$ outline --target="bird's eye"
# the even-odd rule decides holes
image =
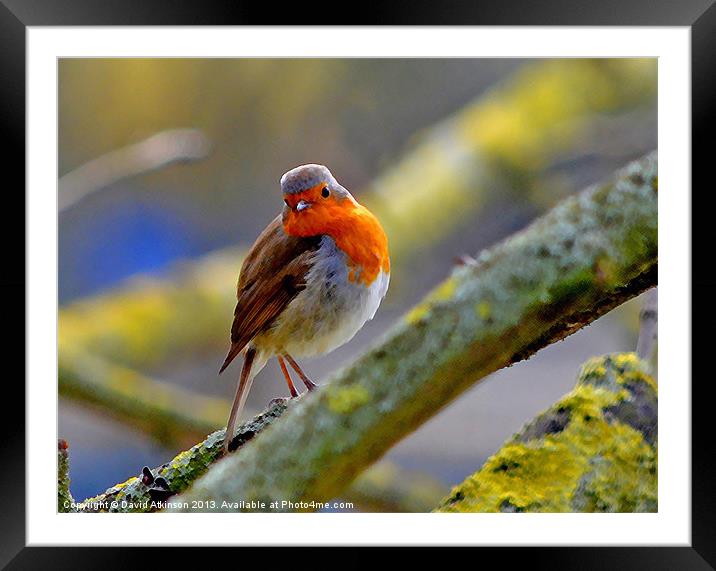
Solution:
[[[330,193],[328,187],[324,187],[321,192],[322,197],[327,199]]]

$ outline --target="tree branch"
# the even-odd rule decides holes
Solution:
[[[67,442],[61,439],[58,442],[58,462],[57,466],[58,482],[58,512],[66,512],[75,511],[72,506],[74,501],[70,492],[69,463],[67,448],[68,448]]]
[[[480,255],[476,263],[461,266],[396,326],[382,343],[339,374],[330,384],[311,394],[286,413],[285,418],[251,444],[212,467],[189,491],[175,500],[172,510],[187,511],[192,500],[215,500],[219,510],[232,510],[222,502],[258,501],[270,506],[272,501],[325,501],[338,495],[358,473],[383,455],[393,444],[419,426],[476,381],[498,369],[530,356],[541,347],[563,338],[656,283],[657,255],[657,159],[654,153],[630,165],[611,180],[568,199],[520,233]]]
[[[109,488],[103,493],[74,505],[69,490],[68,465],[66,443],[60,441],[60,463],[58,473],[59,493],[58,500],[59,512],[73,511],[85,513],[107,512],[122,513],[138,513],[153,512],[162,508],[162,502],[183,491],[215,462],[221,458],[224,434],[223,429],[210,434],[206,439],[190,449],[179,454],[172,460],[154,469],[144,468],[142,473],[122,483]],[[351,501],[367,510],[402,512],[427,512],[446,494],[445,487],[424,474],[402,470],[392,464],[383,462],[365,471],[341,496],[346,500]],[[291,406],[295,405],[295,401],[279,401],[255,418],[241,426],[232,444],[239,448],[280,417]]]
[[[591,359],[582,367],[575,389],[528,424],[487,461],[481,469],[455,488],[435,511],[445,512],[656,512],[658,503],[657,484],[657,388],[655,380],[647,374],[647,366],[632,353],[622,353]]]
[[[191,351],[193,355],[221,352],[225,347],[227,320],[236,302],[236,274],[244,252],[239,248],[228,248],[205,256],[196,262],[181,265],[167,278],[144,277],[131,279],[121,287],[92,298],[80,300],[61,308],[59,315],[58,349],[60,354],[66,351],[80,351],[131,367],[151,367],[166,362],[169,356],[181,355]]]
[[[474,218],[487,204],[500,180],[510,187],[527,188],[532,176],[561,155],[604,110],[631,110],[652,99],[656,66],[648,60],[611,62],[588,60],[577,62],[540,62],[525,67],[499,86],[476,99],[458,113],[423,133],[414,147],[361,196],[382,219],[390,238],[394,262],[422,249],[427,240],[439,239],[451,227]],[[233,305],[235,273],[243,253],[233,247],[184,265],[170,279],[136,278],[114,291],[71,304],[60,311],[59,344],[61,364],[60,385],[61,394],[109,411],[117,418],[150,430],[152,435],[165,442],[176,442],[206,434],[219,417],[196,415],[202,397],[173,390],[171,386],[155,381],[125,367],[146,367],[164,362],[171,354],[220,350],[225,341],[222,330]],[[75,365],[91,354],[124,364],[120,367],[97,359],[93,376]],[[430,200],[416,200],[416,188],[427,197],[438,194],[445,197],[441,210],[450,223],[436,216]],[[192,144],[200,140],[191,133],[176,132]],[[594,98],[591,91],[596,83],[607,97]],[[551,333],[553,338],[568,334],[568,330],[557,328]],[[191,404],[176,411],[163,403]],[[523,135],[518,149],[514,144],[517,127]],[[69,177],[60,182],[65,186],[75,186]],[[566,102],[561,106],[553,106],[552,99]],[[415,219],[423,221],[416,234]],[[206,409],[219,410],[218,401]],[[538,344],[551,342],[547,334]],[[551,98],[538,95],[549,89]],[[100,322],[95,318],[99,312],[105,317]],[[143,146],[130,147],[135,154]],[[122,382],[105,382],[106,377]],[[151,139],[154,146],[163,139]]]
[[[393,271],[393,295],[400,283],[398,277],[406,259],[478,217],[496,196],[504,196],[504,189],[526,193],[531,186],[544,186],[543,170],[562,153],[572,148],[594,121],[602,121],[604,112],[639,109],[655,97],[656,63],[650,60],[584,60],[546,60],[527,65],[444,121],[425,130],[399,160],[357,195],[379,218],[389,237]],[[168,356],[212,350],[220,353],[226,342],[227,315],[231,315],[235,301],[236,276],[243,252],[231,247],[186,264],[168,279],[148,278],[132,280],[113,291],[61,308],[59,333],[60,349],[69,345],[128,366],[141,367],[164,362]],[[435,209],[435,196],[440,196],[440,209]],[[601,97],[593,96],[598,85]],[[97,313],[106,317],[96,320]]]
[[[573,60],[549,60],[525,66],[453,115],[421,134],[413,148],[390,169],[375,179],[362,199],[381,221],[388,235],[392,257],[399,258],[427,247],[454,229],[475,219],[495,195],[511,191],[529,195],[540,183],[538,175],[563,153],[574,148],[593,121],[603,121],[603,114],[641,107],[655,96],[656,64],[648,59],[616,61],[584,59],[577,62]],[[435,208],[435,198],[440,196],[440,208]],[[595,89],[602,94],[595,98]]]
[[[221,457],[225,428],[211,434],[203,441],[189,449],[180,453],[170,461],[154,469],[145,468],[142,474],[131,478],[123,483],[113,486],[97,496],[89,498],[78,504],[77,511],[86,513],[101,512],[147,512],[156,511],[161,508],[161,504],[173,495],[183,491]],[[240,426],[232,442],[238,449],[282,415],[295,401],[279,401],[251,420]]]
[[[533,292],[525,291],[529,284],[518,278],[520,265],[509,265],[513,257],[523,257],[534,249],[554,267],[541,278],[561,285],[536,308],[530,306],[528,314],[532,320],[546,319],[550,324],[524,349],[515,352],[511,360],[525,358],[540,347],[572,332],[645,288],[656,279],[655,239],[655,197],[650,196],[656,172],[656,156],[652,155],[631,166],[614,182],[585,192],[582,196],[567,201],[545,219],[536,223],[525,232],[482,256],[479,261],[461,268],[408,316],[401,329],[416,330],[420,338],[425,338],[428,332],[422,330],[429,324],[432,313],[441,322],[455,323],[459,309],[467,304],[480,319],[476,332],[486,338],[493,347],[497,338],[494,331],[478,330],[503,327],[507,307],[492,307],[484,302],[498,291],[500,283],[509,283],[523,297],[542,299],[544,284]],[[170,462],[150,472],[151,482],[141,477],[133,478],[85,501],[79,511],[153,511],[152,500],[159,501],[184,490],[217,459],[224,431],[219,430],[190,450],[180,454]],[[360,409],[366,395],[353,380],[330,397],[333,387],[325,387],[322,392],[328,391],[329,410],[341,417],[355,408]],[[235,442],[242,445],[278,418],[292,403],[279,403],[240,428]],[[610,196],[611,207],[622,213],[620,224],[604,239],[599,239],[599,226],[590,206],[606,204]],[[550,241],[550,224],[562,220],[566,216],[570,217],[572,226],[561,245]],[[590,280],[576,280],[584,288],[582,304],[564,284],[573,283],[570,274],[590,267]],[[396,358],[389,359],[386,350],[378,348],[367,359],[382,368],[387,364],[392,368]],[[360,502],[372,485],[368,478],[347,495]],[[491,276],[497,281],[485,290],[474,287]],[[626,235],[643,234],[636,244],[620,239]],[[591,236],[584,235],[579,229],[585,224],[591,226]],[[565,311],[561,321],[555,311],[555,303]],[[531,233],[537,233],[541,238],[530,247]],[[499,303],[509,305],[509,298],[503,295]],[[453,351],[456,340],[446,339]],[[591,298],[595,299],[591,314],[588,308]],[[451,336],[441,327],[438,334]],[[565,275],[554,274],[560,268],[564,269]],[[481,301],[472,307],[476,295]],[[403,491],[398,496],[405,498],[410,496]],[[355,368],[344,374],[348,379]],[[551,252],[543,242],[551,243]],[[567,265],[565,258],[575,258]],[[535,287],[540,280],[534,275]],[[588,263],[593,258],[600,263]]]
[[[206,157],[210,149],[210,143],[201,131],[194,129],[172,129],[159,132],[140,142],[109,152],[82,165],[61,177],[58,184],[58,209],[60,213],[69,208],[86,196],[110,185],[122,179],[155,170],[177,162],[197,161]]]
[[[62,396],[98,409],[125,423],[141,430],[164,445],[190,446],[224,424],[226,412],[231,405],[225,399],[200,395],[172,384],[153,379],[134,370],[70,348],[59,353],[58,366],[59,391]]]

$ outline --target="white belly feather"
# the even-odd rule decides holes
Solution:
[[[327,353],[349,341],[376,312],[388,289],[389,275],[381,270],[376,279],[369,285],[348,280],[347,255],[339,249],[332,238],[324,236],[316,253],[315,263],[306,277],[307,286],[287,307],[270,330],[254,339],[254,345],[265,354],[288,353],[295,357],[304,357]]]

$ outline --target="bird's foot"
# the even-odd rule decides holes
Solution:
[[[318,388],[320,386],[319,385],[306,378],[307,379],[302,379],[308,391],[312,391]]]
[[[286,404],[291,401],[300,396],[299,394],[294,395],[296,396],[286,397],[277,397],[270,400],[267,407],[271,408],[277,405],[284,404]]]
[[[318,385],[311,381],[302,370],[296,361],[288,354],[284,354],[283,356],[289,363],[299,376],[306,387],[308,391],[312,391],[319,387]]]
[[[271,408],[277,405],[286,403],[291,399],[288,397],[278,397],[270,400],[267,407]]]

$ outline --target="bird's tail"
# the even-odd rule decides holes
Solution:
[[[237,343],[233,343],[231,347],[224,362],[219,370],[219,374],[221,374],[241,351],[245,345],[241,345]]]
[[[256,350],[251,346],[246,352],[242,369],[231,410],[226,429],[224,443],[224,454],[229,453],[229,445],[233,438],[237,419],[238,419],[243,409],[254,377],[251,373],[252,366],[256,355]]]

